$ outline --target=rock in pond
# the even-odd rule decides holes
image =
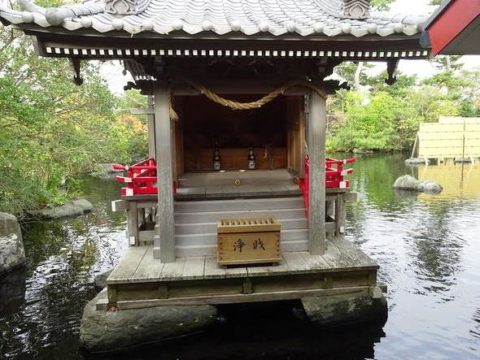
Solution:
[[[112,311],[96,310],[96,302],[100,299],[105,299],[107,295],[106,290],[103,290],[92,300],[85,307],[81,323],[80,334],[80,342],[83,350],[91,353],[102,352],[110,352],[124,350],[144,344],[153,343],[183,336],[201,331],[215,322],[217,311],[215,307],[209,305],[187,306],[161,306],[139,309]]]
[[[303,307],[307,316],[315,325],[324,326],[338,326],[357,323],[368,322],[377,323],[383,325],[386,323],[388,316],[388,309],[387,302],[380,288],[376,287],[372,296],[367,292],[344,294],[329,296],[314,296],[303,298],[302,301]]]
[[[406,190],[424,192],[435,193],[439,193],[443,190],[442,186],[435,182],[430,180],[423,180],[425,181],[418,180],[414,177],[409,175],[403,175],[396,179],[395,183],[393,184],[393,188],[402,190]]]
[[[78,199],[57,207],[37,210],[31,210],[26,212],[33,217],[43,219],[57,219],[66,217],[70,217],[79,216],[92,211],[93,205],[88,201],[84,199]]]
[[[0,274],[11,270],[17,267],[22,266],[25,262],[25,254],[21,231],[17,218],[13,215],[5,213],[0,213]]]

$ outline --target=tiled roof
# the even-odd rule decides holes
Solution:
[[[132,15],[115,15],[105,12],[105,0],[87,0],[84,4],[51,9],[45,9],[37,6],[27,0],[19,0],[22,11],[12,10],[7,4],[7,0],[0,0],[0,18],[12,24],[24,24],[33,23],[43,27],[60,26],[68,30],[87,29],[91,28],[101,33],[115,30],[136,34],[147,32],[164,35],[174,32],[182,32],[192,35],[202,32],[209,32],[221,35],[232,33],[241,34],[248,36],[262,33],[277,36],[289,34],[299,36],[317,35],[330,37],[343,36],[363,37],[369,35],[377,35],[383,37],[395,34],[414,35],[420,32],[425,17],[419,16],[386,15],[374,13],[364,19],[354,19],[346,18],[343,13],[343,0],[121,0],[124,4],[136,5]]]

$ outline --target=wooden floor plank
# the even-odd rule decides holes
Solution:
[[[359,248],[354,244],[343,237],[339,237],[331,241],[334,246],[336,246],[343,255],[349,257],[352,261],[354,265],[358,267],[362,267],[377,268],[378,266],[374,261]]]
[[[247,268],[243,266],[244,267],[227,267],[225,270],[225,274],[226,278],[237,277],[247,277],[248,275]]]
[[[118,264],[109,276],[106,283],[124,282],[128,282],[135,277],[133,276],[148,249],[148,246],[137,246],[135,247],[130,247],[128,248]]]
[[[183,280],[203,279],[205,270],[205,255],[200,257],[190,257],[186,258],[185,264],[183,272]]]
[[[248,266],[247,271],[249,276],[256,276],[260,275],[263,276],[267,276],[285,274],[289,273],[289,268],[284,258],[282,257],[281,263],[264,266]]]
[[[168,280],[171,281],[178,280],[182,280],[182,276],[183,274],[186,261],[186,258],[177,258],[175,262],[173,262],[165,263],[163,267],[162,271],[159,276],[159,279],[164,281]]]
[[[135,280],[142,281],[153,281],[157,279],[162,271],[164,264],[160,260],[153,257],[153,246],[148,246],[148,249],[141,261],[133,276]]]
[[[312,271],[317,270],[327,270],[331,267],[330,266],[327,262],[322,255],[312,255],[308,254],[305,256],[306,266],[306,267]]]
[[[340,251],[339,248],[334,245],[331,240],[327,240],[327,250],[323,256],[323,258],[329,265],[332,270],[345,270],[355,268],[355,264],[352,259],[347,256]]]
[[[308,270],[306,257],[308,256],[308,252],[288,252],[283,254],[285,260],[291,272],[292,271],[301,271]]]
[[[217,258],[214,256],[207,256],[205,259],[205,271],[204,275],[205,279],[218,278],[225,278],[226,274],[225,269],[221,268],[218,264],[217,262]]]

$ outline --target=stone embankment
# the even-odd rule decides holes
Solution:
[[[21,231],[21,229],[16,217],[13,215],[5,213],[0,213],[0,275],[25,264],[25,254]]]
[[[89,352],[107,352],[124,350],[144,344],[153,343],[183,336],[201,331],[215,323],[217,315],[217,309],[210,305],[186,306],[162,306],[139,309],[112,311],[96,311],[96,303],[99,299],[106,298],[107,294],[106,289],[98,294],[95,298],[88,303],[84,310],[80,331],[80,339],[82,350]]]

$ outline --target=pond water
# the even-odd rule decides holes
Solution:
[[[388,286],[389,319],[383,328],[376,325],[337,329],[320,329],[310,326],[303,317],[297,303],[267,304],[221,308],[222,321],[208,332],[161,345],[151,345],[128,353],[103,356],[107,359],[360,359],[368,358],[385,359],[479,359],[480,353],[480,165],[448,165],[411,168],[404,166],[402,155],[362,157],[354,164],[355,172],[351,177],[353,189],[359,193],[359,201],[347,207],[347,238],[355,243],[380,264],[379,278]],[[28,262],[26,270],[14,272],[0,279],[0,359],[80,359],[84,357],[78,350],[78,336],[81,313],[86,302],[95,296],[93,280],[96,275],[111,268],[118,260],[126,246],[125,234],[126,220],[123,214],[115,214],[110,211],[110,201],[118,197],[119,187],[117,183],[91,179],[85,179],[86,196],[95,206],[94,212],[86,216],[69,220],[27,223],[22,226]],[[391,187],[396,177],[406,173],[439,181],[446,188],[441,195],[431,195],[394,192]]]

